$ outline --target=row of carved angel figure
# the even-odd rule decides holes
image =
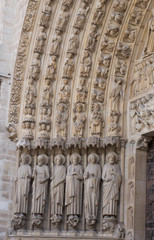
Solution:
[[[31,160],[31,156],[27,154],[22,154],[21,159],[22,163],[18,169],[15,183],[14,219],[12,221],[15,230],[24,227],[26,217],[29,210],[28,209],[30,194],[31,179],[33,179],[32,194],[32,206],[31,208],[32,224],[34,228],[40,228],[43,221],[48,195],[48,183],[50,180],[50,209],[51,223],[56,226],[58,226],[62,219],[64,212],[64,205],[66,208],[67,222],[71,227],[75,228],[79,222],[79,218],[82,214],[83,182],[84,184],[84,194],[85,198],[84,203],[85,218],[87,226],[93,227],[97,220],[100,191],[101,177],[103,181],[103,194],[102,203],[103,201],[102,211],[103,219],[112,219],[116,221],[118,213],[118,208],[119,194],[121,182],[121,171],[117,161],[117,155],[114,151],[107,154],[107,162],[104,166],[101,175],[101,166],[98,164],[99,160],[99,156],[95,153],[91,153],[88,157],[88,164],[83,174],[83,168],[81,164],[81,156],[77,153],[73,153],[70,157],[70,164],[67,168],[67,172],[64,165],[65,163],[65,157],[61,154],[56,155],[54,159],[54,165],[51,176],[49,175],[48,158],[45,154],[38,155],[38,164],[34,167],[33,174],[30,164]]]

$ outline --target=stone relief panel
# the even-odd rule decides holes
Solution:
[[[146,94],[145,96],[135,101],[130,103],[130,129],[132,134],[138,133],[139,132],[143,132],[152,130],[154,126],[153,125],[153,108],[154,94]]]

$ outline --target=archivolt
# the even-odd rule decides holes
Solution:
[[[129,87],[133,72],[134,63],[138,55],[137,50],[142,43],[140,37],[144,38],[143,32],[151,16],[149,12],[153,5],[153,1],[141,0],[115,0],[111,1],[99,0],[77,0],[73,1],[69,0],[58,1],[40,0],[29,0],[29,2],[21,36],[15,68],[11,97],[9,117],[10,122],[17,124],[18,132],[18,138],[25,138],[29,140],[41,138],[46,139],[59,137],[64,138],[70,137],[111,136],[127,136],[125,129],[127,104],[129,97]]]

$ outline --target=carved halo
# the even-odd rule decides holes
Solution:
[[[95,153],[91,153],[88,157],[88,161],[90,164],[91,160],[90,162],[91,155],[94,155],[96,160],[96,163],[100,162],[99,161],[99,156]]]
[[[44,160],[44,164],[46,164],[47,166],[48,162],[48,156],[44,154],[41,154],[37,157],[42,156],[43,156]]]
[[[28,154],[22,154],[21,156],[25,155],[28,160],[27,163],[28,164],[30,165],[32,161],[32,157]]]
[[[114,157],[114,162],[117,163],[118,159],[118,157],[116,153],[114,152],[109,152],[106,157],[106,158],[108,162],[108,159],[109,155],[113,155]]]
[[[70,160],[71,164],[73,160],[73,156],[76,155],[77,155],[78,160],[78,164],[80,164],[81,160],[81,156],[77,153],[73,153],[70,158]]]
[[[60,156],[62,160],[61,164],[64,165],[65,161],[65,157],[61,154],[57,154],[59,155],[56,155],[54,159],[54,163],[57,164],[57,157]]]

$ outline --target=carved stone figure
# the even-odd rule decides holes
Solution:
[[[115,71],[115,75],[119,77],[122,76],[124,76],[126,74],[127,68],[126,62],[125,62],[122,60],[118,59],[117,62],[116,68]]]
[[[68,11],[68,7],[63,5],[62,8],[62,10],[57,22],[56,26],[56,30],[58,30],[64,32],[65,32],[66,28],[69,18],[69,13],[66,11]]]
[[[131,14],[130,22],[132,25],[136,25],[140,24],[140,23],[142,19],[143,14],[142,11],[136,10],[134,10]]]
[[[47,107],[51,106],[51,102],[52,92],[51,86],[52,88],[51,83],[51,82],[48,78],[46,81],[46,85],[47,85],[44,89],[43,91],[42,100],[41,106],[43,106]]]
[[[102,114],[101,108],[99,103],[94,103],[92,114],[91,125],[91,133],[92,135],[96,135],[100,136],[102,132],[102,130],[104,126],[104,122]]]
[[[88,35],[86,47],[86,50],[88,50],[92,52],[95,50],[96,41],[99,34],[97,32],[97,26],[96,25],[92,25],[91,29]]]
[[[117,56],[119,56],[123,58],[129,58],[129,57],[131,53],[131,47],[122,42],[120,42],[118,47],[117,48]]]
[[[73,0],[63,0],[63,1],[62,5],[68,7],[66,8],[70,8],[73,2]]]
[[[100,102],[104,102],[105,93],[104,90],[100,90],[94,89],[92,95],[92,100],[95,101],[95,100]]]
[[[130,182],[128,186],[128,194],[129,202],[132,203],[133,203],[134,199],[134,183],[132,182]]]
[[[38,166],[37,164],[34,168],[33,175],[34,180],[33,185],[33,191],[32,208],[32,212],[34,219],[36,219],[36,224],[37,222],[38,218],[37,216],[44,214],[45,207],[47,194],[47,190],[49,177],[49,169],[47,165],[48,163],[48,158],[46,155],[42,154],[38,156]],[[34,220],[33,222],[33,226],[37,225],[37,223],[36,225]]]
[[[115,86],[112,90],[110,96],[112,103],[112,107],[110,108],[114,111],[118,111],[119,109],[120,101],[120,97],[122,97],[122,86],[123,80],[120,78],[119,78],[114,81],[116,81],[116,85]]]
[[[35,100],[37,95],[35,82],[30,78],[29,81],[29,83],[27,87],[25,95],[26,95],[26,106],[29,106],[34,107],[35,103]]]
[[[114,24],[115,25],[111,24],[110,24],[107,29],[105,34],[110,37],[116,37],[118,35],[119,31],[119,26]]]
[[[125,32],[124,38],[126,42],[130,42],[131,43],[135,41],[136,35],[136,30],[135,30],[128,28],[127,28]]]
[[[22,137],[25,139],[30,140],[34,139],[33,138],[33,133],[32,129],[34,129],[34,121],[32,120],[24,120],[22,125],[23,131]]]
[[[40,24],[42,26],[46,28],[49,26],[49,22],[51,14],[51,12],[47,10],[50,10],[46,8],[46,10],[45,8],[41,15]]]
[[[106,157],[108,162],[104,165],[102,176],[103,184],[103,217],[111,217],[109,218],[115,217],[116,219],[118,211],[117,207],[118,205],[120,188],[121,180],[121,173],[119,165],[117,163],[117,154],[113,152],[109,152]]]
[[[66,104],[60,103],[58,106],[58,112],[56,117],[57,133],[57,137],[60,137],[65,138],[66,136],[67,129],[68,113]]]
[[[65,204],[67,208],[68,223],[72,225],[72,227],[76,227],[77,224],[79,220],[78,218],[81,214],[82,195],[82,188],[83,182],[82,184],[83,174],[83,170],[81,165],[80,164],[81,160],[81,156],[79,154],[75,153],[73,154],[72,154],[70,159],[71,163],[67,170],[66,181],[66,189]]]
[[[62,41],[61,31],[57,30],[54,31],[56,32],[52,40],[50,54],[53,55],[58,56],[59,54],[61,41]]]
[[[129,160],[129,173],[128,171],[129,178],[132,178],[132,180],[135,176],[135,166],[134,157],[131,157]]]
[[[152,15],[151,19],[149,23],[149,28],[147,41],[146,46],[145,52],[147,55],[153,52],[154,52],[154,41],[153,43],[154,35],[154,8],[152,11]]]
[[[145,9],[149,1],[147,0],[137,0],[136,5],[137,6],[143,9]]]
[[[67,53],[67,59],[66,57],[63,73],[63,78],[66,78],[71,79],[72,77],[72,76],[74,69],[74,61],[73,54],[71,53]]]
[[[83,135],[84,126],[85,126],[86,117],[84,109],[84,105],[80,103],[77,103],[76,108],[74,110],[74,115],[73,119],[74,123],[74,136],[78,137],[82,137]]]
[[[125,13],[123,12],[125,12],[127,8],[127,3],[129,3],[125,0],[121,1],[122,0],[116,0],[114,3],[114,9],[118,11],[119,12]]]
[[[89,75],[89,74],[91,67],[92,60],[91,59],[91,53],[89,51],[85,51],[84,54],[81,67],[80,76],[83,77],[88,77]]]
[[[97,2],[95,11],[93,17],[92,23],[96,25],[100,25],[103,17],[104,17],[105,13],[105,0],[103,1],[99,1]]]
[[[30,188],[30,182],[32,175],[32,171],[30,166],[31,160],[31,159],[30,155],[24,154],[22,154],[21,157],[21,161],[22,163],[18,169],[16,178],[15,179],[15,200],[14,213],[17,214],[24,213],[22,214],[27,214],[28,208],[28,199]]]
[[[36,52],[34,55],[33,60],[31,65],[30,70],[29,78],[33,80],[37,80],[39,76],[41,63],[41,54],[40,54]]]
[[[131,229],[133,228],[134,222],[134,211],[132,207],[129,207],[128,210],[128,228]]]
[[[87,225],[91,226],[95,224],[97,219],[98,206],[99,198],[99,188],[101,176],[101,168],[99,164],[97,164],[99,160],[99,158],[97,154],[93,153],[88,156],[88,161],[89,163],[85,170],[84,174],[85,188],[85,216]]]
[[[10,124],[6,125],[6,129],[8,130],[9,134],[9,139],[12,141],[16,142],[17,140],[17,131],[15,127],[12,123],[8,123]]]
[[[45,28],[41,26],[40,25],[40,30],[37,38],[35,47],[34,51],[41,54],[43,51],[45,43],[45,41],[47,37],[45,32]]]
[[[90,8],[89,7],[85,2],[81,2],[81,5],[78,11],[77,16],[74,23],[74,27],[81,29],[84,27],[84,24],[86,20],[86,17]]]
[[[74,53],[72,54],[77,54],[77,52],[79,45],[79,30],[78,29],[74,29],[74,32],[71,36],[69,40],[68,48],[67,52]]]
[[[69,80],[66,78],[64,78],[63,81],[63,83],[60,88],[59,97],[59,101],[65,103],[69,102],[69,99],[71,91],[71,86],[70,88]]]
[[[49,120],[44,119],[40,121],[39,124],[39,138],[48,139],[50,138],[50,133],[51,125],[51,121]]]
[[[105,66],[105,67],[109,67],[110,66],[111,56],[110,54],[107,55],[101,54],[101,56],[99,60],[99,66],[101,64]]]
[[[114,41],[110,40],[108,39],[110,38],[104,37],[104,39],[101,45],[101,52],[103,50],[104,51],[105,50],[109,52],[112,52],[114,47]]]
[[[51,182],[50,186],[51,204],[51,222],[54,224],[59,223],[59,219],[60,221],[62,216],[63,211],[64,195],[64,185],[66,177],[66,168],[63,166],[65,162],[65,158],[63,155],[59,154],[57,155],[56,155],[54,160],[55,164],[52,177],[50,178]],[[55,216],[56,214],[56,218]],[[57,218],[57,222],[56,220]]]
[[[87,95],[88,90],[87,92],[85,81],[85,78],[81,77],[80,81],[80,85],[78,89],[77,87],[77,95],[76,102],[79,102],[84,103]]]
[[[113,12],[111,16],[111,20],[112,19],[116,22],[120,24],[121,24],[124,16],[124,14],[119,12]]]
[[[48,66],[46,77],[46,79],[48,79],[52,81],[56,80],[55,79],[56,72],[57,70],[57,57],[56,56],[52,56],[51,59],[51,61]]]

